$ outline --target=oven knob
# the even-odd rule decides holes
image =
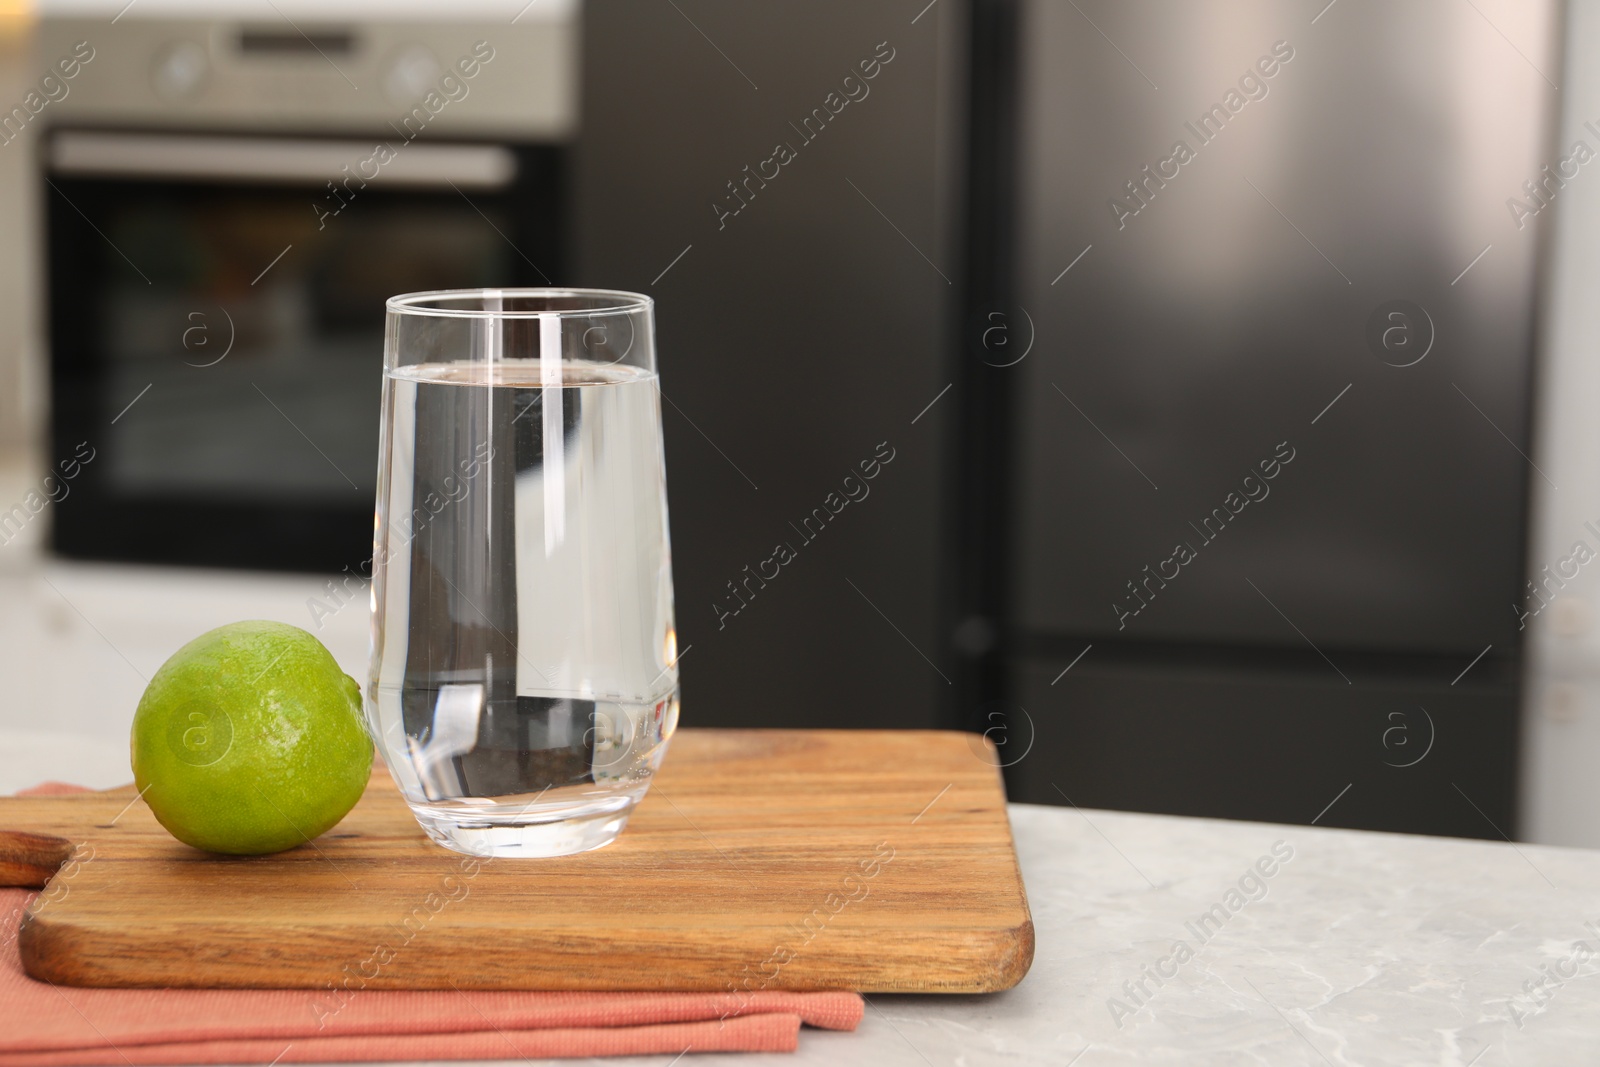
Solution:
[[[411,45],[402,49],[390,60],[383,78],[384,91],[390,102],[396,107],[410,107],[433,88],[443,69],[432,52],[422,45]]]
[[[193,42],[178,42],[168,47],[159,57],[152,73],[152,81],[157,94],[166,100],[177,100],[192,97],[203,84],[209,69],[209,63],[206,51],[202,46]]]

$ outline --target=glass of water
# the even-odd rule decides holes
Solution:
[[[400,789],[426,833],[445,848],[482,856],[557,856],[601,847],[616,838],[658,767],[678,717],[677,656],[652,301],[643,295],[602,290],[508,289],[417,293],[388,300],[373,571],[372,653],[366,703],[369,721]]]

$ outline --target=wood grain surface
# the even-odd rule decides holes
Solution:
[[[1033,960],[1033,930],[991,746],[973,735],[926,731],[684,731],[675,736],[662,770],[619,840],[594,852],[554,859],[473,859],[437,847],[423,835],[386,774],[376,773],[365,796],[340,825],[308,845],[268,857],[222,857],[194,850],[169,837],[130,789],[72,796],[0,797],[0,882],[36,886],[56,871],[23,919],[19,942],[25,967],[35,977],[69,985],[288,988],[410,988],[616,990],[852,989],[867,992],[988,992],[1015,986]]]

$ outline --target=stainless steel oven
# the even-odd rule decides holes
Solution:
[[[544,4],[514,27],[432,23],[272,26],[156,20],[124,25],[88,64],[122,65],[116,77],[84,78],[50,113],[40,152],[45,216],[53,447],[89,441],[105,459],[83,467],[70,506],[56,510],[52,538],[55,551],[76,557],[332,571],[358,567],[370,552],[384,297],[399,292],[446,287],[545,284],[566,276],[566,162],[575,120],[576,38],[570,5]],[[59,20],[42,27],[45,54],[93,38],[101,29]]]

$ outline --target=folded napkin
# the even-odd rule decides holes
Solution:
[[[334,1010],[318,990],[89,989],[35,981],[23,972],[16,937],[17,922],[34,893],[0,889],[0,1002],[7,1025],[0,1029],[0,1067],[46,1067],[84,1065],[329,1063],[368,1061],[508,1059],[664,1054],[692,1051],[794,1051],[800,1025],[853,1031],[863,1015],[863,1002],[856,993],[760,991],[739,996],[711,993],[359,991]]]

